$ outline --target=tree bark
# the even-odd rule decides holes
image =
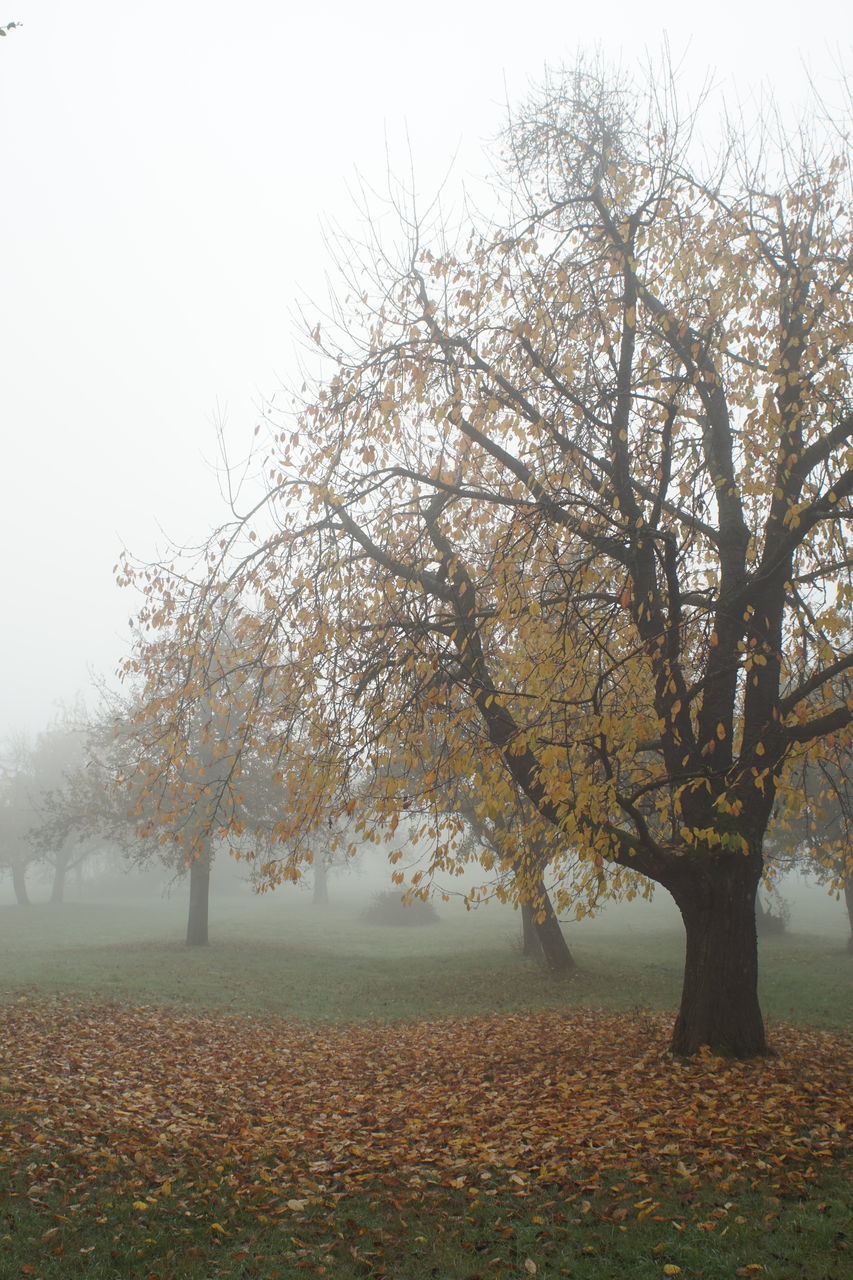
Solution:
[[[527,901],[523,901],[521,905],[522,927],[522,954],[526,957],[539,958],[542,954],[542,946],[535,925],[535,912],[533,906]]]
[[[53,904],[61,904],[64,899],[64,892],[68,867],[68,859],[60,853],[54,866],[54,874],[51,887],[50,902]]]
[[[683,878],[667,885],[680,908],[686,931],[686,956],[681,1003],[670,1046],[675,1055],[692,1056],[705,1047],[726,1057],[748,1058],[769,1053],[757,992],[758,963],[755,900],[760,873],[760,859],[732,853],[711,857],[705,871],[695,864],[686,867]]]
[[[193,860],[190,866],[190,895],[186,942],[188,946],[205,946],[209,944],[208,927],[209,910],[210,856],[206,854]]]
[[[844,885],[844,896],[847,909],[850,932],[847,944],[847,949],[848,953],[853,954],[853,875],[849,875],[845,880]]]
[[[554,908],[544,884],[539,884],[534,898],[522,903],[523,954],[541,956],[550,970],[555,973],[566,974],[576,971],[577,965],[567,944]]]
[[[323,853],[321,853],[315,856],[313,863],[313,884],[312,901],[314,906],[328,906],[328,870]]]
[[[20,906],[30,906],[30,901],[26,884],[26,869],[25,865],[17,862],[12,862],[12,868],[13,887],[17,904]]]

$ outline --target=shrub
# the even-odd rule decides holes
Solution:
[[[440,917],[432,901],[416,898],[407,903],[398,891],[392,889],[376,894],[370,904],[363,913],[363,919],[372,924],[400,926],[417,926],[437,923]]]

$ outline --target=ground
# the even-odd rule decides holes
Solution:
[[[833,933],[768,940],[764,946],[765,998],[776,1057],[759,1063],[673,1060],[665,1050],[677,991],[680,938],[656,917],[640,927],[569,931],[583,971],[579,979],[558,983],[518,955],[511,917],[446,913],[436,928],[379,934],[342,903],[319,922],[305,896],[282,905],[238,903],[214,916],[213,946],[190,952],[174,940],[178,908],[89,903],[28,913],[5,907],[0,1088],[3,1206],[0,1218],[0,1275],[62,1280],[137,1277],[141,1280],[272,1280],[301,1273],[398,1279],[483,1280],[487,1277],[750,1276],[841,1280],[850,1262],[843,1198],[850,1052],[849,962]]]

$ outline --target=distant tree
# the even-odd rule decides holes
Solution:
[[[113,748],[117,780],[135,832],[131,855],[144,862],[155,855],[179,874],[188,874],[190,890],[186,941],[193,947],[209,942],[209,898],[211,870],[218,847],[224,847],[235,859],[247,861],[263,884],[299,879],[298,863],[309,848],[307,827],[291,842],[290,855],[284,858],[276,835],[282,809],[294,803],[288,782],[288,767],[300,745],[295,738],[284,761],[284,746],[278,739],[270,749],[257,742],[247,746],[246,727],[259,694],[256,671],[245,671],[234,629],[251,625],[251,613],[238,614],[234,608],[229,614],[222,606],[208,621],[212,650],[207,654],[205,686],[202,696],[186,698],[192,655],[177,653],[172,631],[159,628],[160,614],[150,619],[150,636],[144,648],[151,661],[144,685],[132,693],[113,720]],[[318,852],[328,855],[334,844],[321,814],[314,825]],[[129,674],[136,674],[137,661],[129,663]]]
[[[82,810],[91,807],[91,781],[86,772],[86,731],[74,711],[65,711],[51,726],[39,733],[34,743],[20,741],[14,745],[6,764],[0,789],[4,792],[5,819],[0,844],[6,848],[5,858],[12,869],[17,900],[25,905],[29,901],[25,880],[27,866],[37,863],[53,868],[50,902],[61,903],[68,871],[81,866],[97,847],[97,839],[88,820],[81,821]]]
[[[523,955],[542,958],[552,973],[573,973],[577,966],[566,940],[545,881],[546,870],[554,860],[561,862],[559,846],[560,838],[555,828],[543,821],[537,811],[531,811],[525,797],[518,795],[514,809],[486,816],[481,813],[473,797],[461,802],[461,812],[469,828],[478,862],[488,870],[497,867],[498,879],[493,892],[502,899],[517,902],[522,918]]]
[[[132,700],[124,715],[115,717],[108,728],[113,738],[106,751],[115,771],[117,804],[122,816],[123,831],[116,832],[128,857],[141,865],[156,858],[178,875],[189,877],[189,895],[186,940],[188,946],[206,946],[209,941],[209,902],[211,875],[217,844],[212,811],[222,802],[221,790],[227,790],[231,761],[228,756],[227,725],[208,705],[203,705],[185,740],[173,743],[173,775],[157,787],[148,769],[147,749],[160,733],[160,727],[149,712],[143,717]]]
[[[95,815],[105,802],[104,785],[89,754],[88,730],[83,713],[69,710],[61,715],[56,723],[38,735],[30,757],[30,766],[40,822],[32,834],[33,845],[40,851],[41,861],[51,867],[53,872],[50,897],[52,903],[62,903],[69,871],[81,868],[102,843]]]
[[[14,894],[19,906],[30,906],[30,901],[26,881],[27,869],[40,856],[32,838],[39,825],[40,817],[33,792],[32,778],[27,769],[27,750],[19,743],[0,774],[0,866],[11,871]]]
[[[844,899],[850,932],[847,945],[848,953],[853,954],[853,807],[853,739],[849,732],[835,734],[825,745],[821,753],[803,764],[787,783],[791,792],[786,805],[780,805],[769,827],[765,845],[769,882],[791,870],[799,870]]]

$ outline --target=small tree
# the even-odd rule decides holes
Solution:
[[[185,650],[182,626],[163,627],[168,610],[143,614],[136,657],[127,664],[127,674],[133,678],[144,668],[146,681],[113,718],[112,734],[118,784],[133,822],[136,856],[147,860],[154,852],[178,872],[190,874],[187,945],[208,945],[210,872],[218,845],[224,845],[234,857],[253,863],[256,881],[266,884],[299,878],[298,862],[309,848],[307,823],[284,855],[279,842],[281,808],[292,800],[283,754],[286,744],[278,734],[264,744],[247,732],[266,684],[276,672],[273,653],[260,671],[245,662],[243,645],[252,654],[254,615],[239,605],[232,592],[224,591],[214,611],[199,621],[194,645]],[[313,824],[323,833],[317,844],[321,852],[334,846],[319,810]],[[295,724],[293,705],[287,694],[279,703],[284,724]],[[290,752],[305,751],[295,737]]]
[[[22,741],[14,745],[3,779],[5,822],[3,844],[12,870],[17,900],[24,905],[29,902],[25,879],[27,865],[37,862],[53,868],[50,902],[62,903],[68,872],[81,866],[95,851],[97,840],[88,811],[92,808],[92,776],[87,770],[86,733],[79,716],[66,711],[51,726],[40,733],[32,745]]]
[[[16,752],[16,761],[0,775],[0,864],[11,872],[15,899],[19,906],[30,906],[30,900],[26,880],[27,867],[39,857],[33,838],[39,824],[39,815],[32,793],[31,779],[23,767],[20,752]]]
[[[853,954],[853,796],[851,792],[851,736],[849,732],[835,734],[823,746],[821,753],[803,764],[790,778],[788,804],[779,806],[769,827],[765,848],[767,859],[767,874],[770,881],[791,870],[800,870],[827,887],[829,892],[843,897],[849,922],[848,953]]]
[[[34,843],[53,872],[50,901],[55,904],[63,902],[68,873],[82,866],[101,844],[97,815],[105,804],[104,780],[100,775],[89,752],[89,734],[83,713],[66,711],[55,724],[38,736],[30,758],[33,779],[38,791],[39,826],[33,835]]]

